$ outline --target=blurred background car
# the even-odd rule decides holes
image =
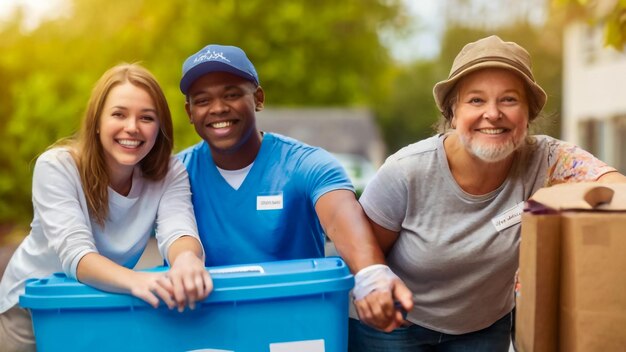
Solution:
[[[299,140],[310,145],[322,147],[333,154],[345,168],[359,196],[386,156],[386,150],[382,135],[371,110],[364,108],[332,107],[317,107],[283,108],[268,107],[258,114],[257,123],[260,130],[279,133]]]
[[[363,156],[358,154],[340,153],[333,153],[334,155],[345,169],[352,182],[358,198],[360,196],[368,182],[371,180],[376,172],[376,168],[372,162]]]

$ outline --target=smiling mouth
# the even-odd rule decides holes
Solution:
[[[210,127],[216,129],[228,128],[236,123],[235,121],[230,120],[228,121],[221,121],[210,123],[207,125]]]
[[[116,141],[123,146],[129,148],[136,148],[140,146],[144,142],[137,140],[131,140],[125,139],[121,139]]]
[[[484,134],[491,135],[496,135],[504,133],[509,131],[509,129],[501,128],[489,128],[485,129],[478,129],[477,131]]]

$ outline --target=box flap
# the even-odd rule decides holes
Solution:
[[[626,211],[626,184],[612,183],[596,183],[587,182],[583,183],[566,183],[540,189],[529,198],[530,208],[537,208],[537,203],[554,210],[586,210],[609,211]]]

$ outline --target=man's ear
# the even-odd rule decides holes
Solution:
[[[189,123],[192,124],[193,122],[193,120],[190,109],[190,104],[188,100],[186,100],[185,103],[185,110],[187,114],[189,119]]]
[[[264,105],[265,97],[264,92],[261,86],[258,86],[255,91],[253,95],[254,95],[255,105],[255,111],[262,111],[264,107]]]

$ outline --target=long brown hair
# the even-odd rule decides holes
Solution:
[[[103,108],[107,98],[112,89],[118,85],[128,82],[146,91],[154,102],[160,129],[155,144],[152,149],[140,163],[143,176],[150,180],[161,180],[166,176],[173,147],[173,130],[171,114],[165,97],[156,79],[148,70],[137,64],[124,63],[115,66],[105,72],[96,83],[91,93],[77,138],[59,143],[69,146],[77,165],[89,210],[90,215],[100,226],[104,226],[109,211],[108,196],[109,175],[105,160],[103,148],[98,133]]]

